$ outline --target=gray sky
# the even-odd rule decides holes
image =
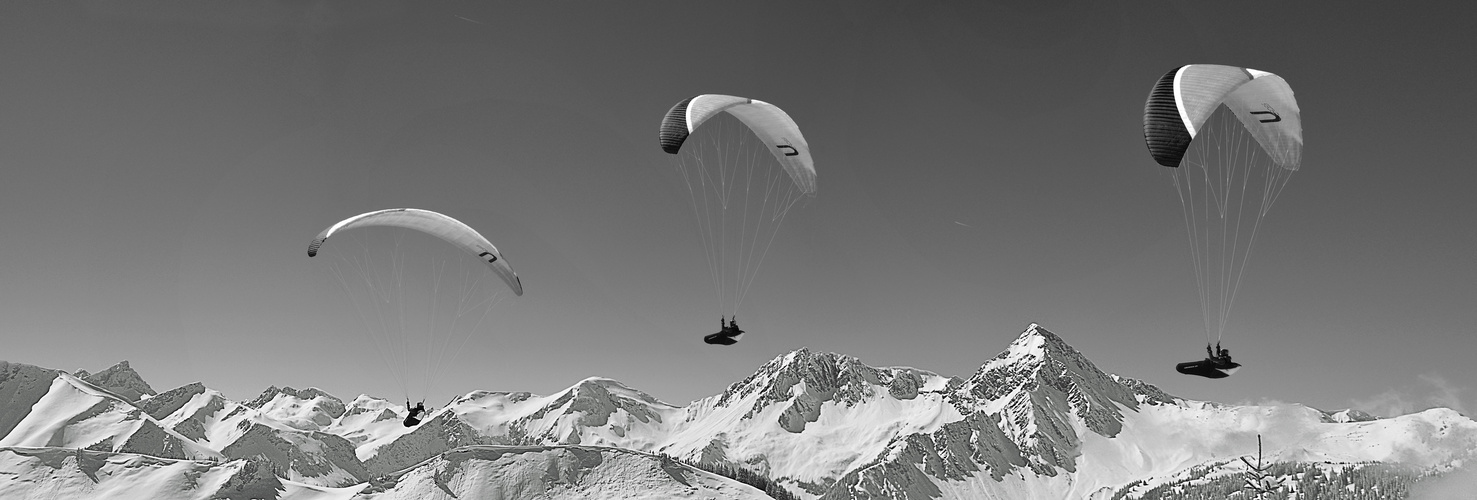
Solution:
[[[1472,147],[1473,8],[1459,1],[1396,9],[1384,4],[1097,2],[1006,2],[964,9],[925,2],[806,3],[204,2],[5,2],[0,12],[0,359],[92,371],[126,358],[160,391],[198,380],[242,400],[271,385],[317,386],[341,396],[398,393],[319,260],[303,255],[313,234],[339,219],[373,209],[409,206],[445,212],[479,229],[498,245],[523,278],[528,294],[500,304],[430,400],[478,389],[552,393],[588,376],[612,377],[676,405],[720,391],[774,356],[803,346],[853,355],[872,365],[905,365],[965,377],[1034,321],[1059,334],[1107,371],[1148,380],[1179,396],[1228,402],[1293,401],[1324,408],[1417,409],[1439,404],[1470,412],[1476,403],[1477,265],[1471,257],[1476,155]],[[1304,114],[1305,160],[1264,225],[1225,339],[1246,370],[1216,382],[1177,375],[1172,364],[1200,356],[1204,336],[1178,201],[1142,143],[1142,103],[1160,74],[1189,62],[1237,65],[1275,72],[1291,83]],[[712,328],[711,289],[691,211],[655,134],[661,116],[674,102],[701,93],[728,93],[774,102],[796,118],[813,150],[821,193],[789,217],[741,313],[750,336],[726,349],[699,342]]]

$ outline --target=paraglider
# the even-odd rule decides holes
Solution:
[[[1293,173],[1300,168],[1303,142],[1300,111],[1288,83],[1276,74],[1247,68],[1199,64],[1179,67],[1165,74],[1154,86],[1145,105],[1144,134],[1147,147],[1158,164],[1169,167],[1184,215],[1208,343],[1213,340],[1218,347],[1225,332],[1260,225]],[[1212,353],[1206,360],[1176,365],[1179,372],[1222,379],[1240,366],[1229,361],[1229,354]]]
[[[483,332],[481,327],[506,290],[523,296],[522,282],[503,254],[481,234],[462,222],[434,211],[412,208],[399,208],[367,212],[339,221],[320,232],[308,245],[309,258],[322,253],[333,256],[328,265],[361,321],[362,331],[380,354],[384,369],[395,377],[409,401],[412,390],[429,392],[460,354],[469,341]],[[407,426],[414,425],[424,407],[412,408],[405,421]],[[325,243],[347,238],[331,251]]]
[[[1224,378],[1237,372],[1242,365],[1233,361],[1229,354],[1229,350],[1223,348],[1217,343],[1214,350],[1207,343],[1207,357],[1203,360],[1176,364],[1176,370],[1181,373],[1211,378]]]
[[[404,427],[413,427],[421,423],[421,420],[417,416],[425,412],[424,402],[418,402],[414,407],[410,407],[410,403],[407,399],[406,406],[408,410],[407,415],[403,422]]]
[[[735,314],[746,296],[774,242],[783,219],[800,200],[816,196],[816,173],[809,146],[794,120],[777,106],[759,100],[726,95],[704,94],[678,102],[664,116],[658,134],[662,150],[676,157],[674,163],[687,189],[721,314]],[[707,344],[732,345],[742,332],[732,322],[717,333],[703,337]]]
[[[732,345],[738,341],[745,332],[736,325],[736,316],[725,325],[722,317],[720,317],[720,331],[716,333],[707,335],[703,338],[705,343],[719,345]]]

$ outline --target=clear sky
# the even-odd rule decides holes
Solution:
[[[874,366],[903,365],[966,377],[1034,321],[1062,336],[1106,371],[1148,380],[1181,397],[1228,402],[1291,401],[1331,409],[1354,406],[1381,413],[1443,405],[1470,413],[1477,405],[1477,280],[1473,141],[1474,6],[1440,1],[1413,8],[1374,2],[995,2],[969,8],[929,2],[345,2],[6,2],[0,12],[0,359],[59,368],[97,370],[127,358],[159,391],[196,381],[246,400],[269,385],[317,386],[347,399],[363,392],[394,397],[396,388],[320,264],[303,253],[314,233],[342,218],[373,209],[410,206],[451,214],[492,238],[522,276],[527,295],[500,303],[430,400],[478,389],[552,393],[588,376],[610,376],[676,405],[719,392],[774,356],[802,347],[853,355]],[[1141,140],[1143,103],[1163,73],[1190,62],[1235,65],[1275,72],[1288,80],[1304,113],[1305,160],[1263,226],[1225,339],[1245,370],[1219,382],[1177,375],[1172,365],[1201,356],[1204,335],[1178,200]],[[701,92],[741,95],[778,104],[799,122],[813,152],[821,192],[789,216],[741,312],[749,336],[730,348],[704,345],[715,315],[695,221],[655,132],[666,109]]]

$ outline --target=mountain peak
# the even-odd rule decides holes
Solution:
[[[567,390],[566,394],[577,399],[594,398],[601,400],[616,400],[623,399],[631,401],[638,401],[647,405],[670,407],[671,405],[660,401],[654,397],[614,379],[596,376],[584,379]],[[624,402],[617,405],[622,407],[630,405]]]
[[[5,402],[0,408],[0,438],[4,438],[16,425],[30,413],[32,406],[48,393],[51,383],[57,376],[58,371],[22,363],[12,363],[0,360],[0,394],[4,394]]]
[[[1070,360],[1087,362],[1086,358],[1068,344],[1059,336],[1035,323],[1031,323],[1005,350],[981,367],[976,376],[987,371],[1008,365],[1036,366],[1051,360]]]
[[[137,402],[144,395],[154,396],[158,393],[135,371],[131,368],[127,360],[124,360],[100,372],[93,374],[83,370],[78,370],[74,376],[87,382],[108,390],[126,398],[131,402]]]
[[[821,364],[843,364],[860,363],[855,357],[829,352],[817,352],[805,347],[801,347],[793,351],[777,357],[766,363],[765,368],[773,367],[781,369],[788,367]]]
[[[729,386],[722,395],[706,400],[715,406],[726,406],[745,399],[747,409],[742,418],[752,418],[776,404],[785,406],[777,420],[780,427],[791,433],[799,433],[818,419],[824,402],[849,408],[884,394],[899,400],[912,400],[927,386],[942,386],[946,384],[943,378],[930,372],[902,367],[873,368],[855,357],[829,352],[814,352],[807,348],[801,348],[771,360],[744,380]]]
[[[623,383],[611,378],[596,376],[591,376],[580,381],[573,386],[574,388],[589,387],[626,387]]]
[[[1064,377],[1082,381],[1092,380],[1094,388],[1110,388],[1116,393],[1128,390],[1107,374],[1097,369],[1093,363],[1059,336],[1033,322],[1006,349],[983,365],[968,381],[977,390],[985,389],[986,394],[978,394],[990,400],[998,399],[1006,393],[1022,389],[1031,390],[1040,385],[1057,386],[1049,381]],[[1013,383],[1000,383],[1006,379]]]
[[[1345,409],[1334,412],[1322,412],[1324,422],[1335,423],[1365,422],[1377,420],[1380,418],[1371,414],[1355,409]]]
[[[1180,398],[1169,394],[1160,389],[1156,386],[1138,379],[1112,374],[1110,377],[1127,388],[1135,394],[1137,399],[1140,403],[1155,404],[1175,404]]]
[[[137,404],[138,407],[156,419],[162,420],[188,403],[194,396],[207,392],[206,387],[200,382],[195,382],[190,384],[158,394]]]
[[[794,383],[807,378],[814,378],[818,375],[824,378],[834,378],[838,373],[852,371],[848,369],[863,365],[856,358],[829,352],[815,353],[805,346],[772,359],[742,381],[732,384],[725,392],[723,399],[737,397],[757,391],[774,392],[786,392]]]
[[[299,390],[291,387],[282,387],[270,386],[261,395],[243,406],[258,410],[260,415],[276,421],[289,427],[300,430],[319,430],[331,424],[333,420],[343,416],[347,410],[342,400],[319,389],[311,387]]]
[[[794,362],[796,360],[800,360],[807,359],[812,356],[812,351],[807,347],[803,346],[780,357],[784,363]]]
[[[244,405],[253,408],[260,408],[273,400],[279,395],[285,395],[304,400],[310,400],[321,397],[326,400],[330,400],[342,406],[342,401],[338,398],[321,390],[314,387],[308,387],[300,390],[287,386],[280,388],[274,385],[264,390],[259,396]]]
[[[1061,337],[1033,322],[1007,349],[983,365],[957,392],[959,401],[988,413],[999,412],[1004,428],[1014,441],[1036,457],[1031,459],[1031,468],[1041,474],[1053,475],[1056,467],[1075,471],[1075,453],[1082,437],[1075,434],[1071,420],[1077,419],[1088,429],[1104,437],[1114,437],[1121,431],[1123,416],[1117,407],[1136,409],[1139,402],[1133,390],[1097,368],[1081,353],[1070,346]]]

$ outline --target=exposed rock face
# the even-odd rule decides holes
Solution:
[[[276,466],[283,475],[291,474],[303,481],[324,486],[345,486],[362,482],[370,478],[368,471],[355,455],[353,445],[340,436],[321,432],[311,431],[304,432],[276,429],[260,424],[253,424],[244,434],[221,451],[228,458],[261,458]]]
[[[651,452],[661,437],[668,433],[681,410],[611,379],[593,377],[551,396],[537,396],[524,392],[499,392],[477,391],[453,401],[445,412],[433,410],[431,418],[409,433],[399,437],[393,446],[379,448],[371,453],[407,453],[415,449],[442,450],[468,444],[528,445],[539,444],[578,444],[625,447]],[[395,463],[397,467],[411,464],[398,459],[380,458],[378,454],[371,464]]]
[[[288,387],[279,388],[272,385],[255,399],[244,404],[244,408],[253,408],[281,423],[300,430],[311,431],[322,430],[346,413],[346,407],[342,400],[315,388],[308,388],[299,390]]]
[[[206,389],[202,383],[197,382],[155,395],[151,398],[137,403],[138,407],[156,419],[163,419],[178,410],[190,401],[194,396],[204,393]]]
[[[102,450],[129,453],[135,453],[163,458],[180,459],[185,459],[189,458],[183,441],[167,433],[153,421],[142,420],[138,428],[128,435],[127,440],[115,450]]]
[[[1115,375],[1111,375],[1113,379],[1126,387],[1135,394],[1138,401],[1143,404],[1155,404],[1159,405],[1170,404],[1174,404],[1181,399],[1166,393],[1161,390],[1156,386],[1137,379]]]
[[[174,425],[173,430],[193,440],[204,441],[206,437],[206,424],[212,416],[225,409],[228,402],[216,393],[212,393],[208,400],[191,414],[181,419]]]
[[[52,382],[58,371],[25,364],[0,361],[0,438],[4,437],[23,419],[28,415],[32,408],[49,390]]]
[[[901,450],[842,476],[835,487],[829,488],[821,498],[836,499],[887,498],[917,500],[938,498],[943,494],[933,480],[956,481],[964,480],[982,471],[987,471],[992,479],[998,481],[1016,469],[1029,465],[1022,452],[1001,429],[998,415],[976,412],[960,421],[949,423],[933,433],[907,435],[894,442],[890,448]]]
[[[618,411],[622,411],[641,424],[662,423],[662,415],[653,408],[669,406],[648,395],[631,389],[616,381],[602,378],[592,378],[582,381],[525,418],[514,421],[511,425],[523,436],[549,442],[564,444],[580,444],[579,427],[601,427],[609,425],[623,433],[626,422],[612,422],[612,418]],[[560,414],[570,416],[573,420],[572,432],[559,435],[557,429],[539,429],[534,426],[535,422],[545,419],[549,414]],[[510,401],[530,398],[527,392],[511,395]]]
[[[246,459],[239,467],[219,488],[212,499],[238,500],[277,500],[286,489],[278,476],[278,465],[264,459]]]
[[[1380,418],[1362,411],[1353,409],[1346,409],[1335,412],[1324,412],[1324,422],[1337,423],[1362,422],[1376,420]]]
[[[914,499],[938,498],[942,494],[935,481],[962,481],[984,470],[995,482],[1023,467],[1035,475],[1048,477],[1075,472],[1082,442],[1073,425],[1079,421],[1088,431],[1110,438],[1121,432],[1123,417],[1118,408],[1135,409],[1139,403],[1135,390],[1097,369],[1091,362],[1053,333],[1033,324],[1005,351],[982,366],[972,377],[946,389],[946,399],[964,418],[944,425],[934,432],[899,435],[889,446],[889,451],[870,464],[850,471],[823,498],[871,498],[877,496]],[[1156,401],[1170,398],[1152,386],[1140,383],[1139,389]]]
[[[376,412],[385,413],[391,416],[395,416],[393,412],[387,409],[379,408],[375,408],[364,406],[352,405],[347,410],[343,416],[348,417],[370,412]]]
[[[323,402],[319,405],[326,413],[335,418],[342,416],[345,410],[342,400],[318,389],[311,387],[299,390],[291,387],[282,387],[270,386],[265,391],[252,401],[245,403],[245,406],[253,408],[261,408],[276,399],[278,395],[286,395],[302,400],[312,400],[316,398],[322,398]]]
[[[206,429],[204,425],[200,420],[194,419],[187,419],[181,421],[173,426],[172,430],[190,439],[198,441],[203,441],[206,436]]]
[[[916,372],[910,371],[903,371],[905,372],[895,373],[895,378],[888,385],[889,394],[896,399],[905,400],[910,400],[917,397],[923,379]]]
[[[450,412],[445,412],[421,424],[412,432],[379,449],[375,456],[369,459],[366,464],[370,474],[376,476],[387,474],[410,466],[440,453],[462,446],[486,444],[508,444],[506,438],[484,436]]]
[[[1122,415],[1114,403],[1130,409],[1137,408],[1137,400],[1133,392],[1096,368],[1091,362],[1056,335],[1034,324],[1004,352],[988,362],[955,393],[956,407],[970,407],[974,410],[1002,405],[1002,423],[1012,439],[1029,452],[1031,469],[1038,474],[1053,476],[1058,468],[1073,472],[1080,438],[1072,428],[1071,417],[1079,419],[1093,432],[1106,437],[1116,436],[1121,429]]]
[[[815,353],[803,348],[787,355],[772,360],[742,382],[730,386],[717,400],[717,406],[733,404],[738,400],[757,393],[758,397],[745,418],[751,418],[773,404],[782,403],[788,405],[777,421],[782,428],[793,433],[802,433],[808,423],[815,422],[819,416],[821,405],[828,402],[850,407],[874,397],[882,390],[899,399],[909,400],[917,396],[924,374],[933,375],[910,368],[877,368],[865,365],[856,358],[832,353]]]
[[[95,374],[90,374],[84,370],[79,370],[75,376],[97,386],[112,392],[131,402],[138,402],[143,395],[156,395],[157,393],[143,380],[141,376],[130,367],[126,360]]]

